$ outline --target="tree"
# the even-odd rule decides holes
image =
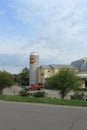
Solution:
[[[64,99],[65,96],[72,90],[77,90],[75,89],[79,88],[80,84],[80,80],[76,75],[76,74],[73,70],[69,69],[63,69],[59,71],[59,73],[49,79],[48,80],[48,87],[47,88],[51,89],[55,89],[60,91],[61,98]]]
[[[29,85],[29,69],[25,67],[18,75],[18,83],[21,85],[25,86]]]
[[[5,87],[9,87],[14,84],[14,81],[11,74],[5,71],[0,71],[0,94],[2,94],[2,92]]]

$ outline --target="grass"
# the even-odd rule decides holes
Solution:
[[[17,102],[26,102],[30,103],[28,102],[37,103],[51,104],[58,105],[62,105],[75,106],[82,106],[87,107],[87,101],[75,100],[66,100],[56,99],[46,98],[42,98],[28,97],[14,96],[12,96],[0,95],[0,100],[8,101]]]

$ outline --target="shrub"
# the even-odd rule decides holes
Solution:
[[[77,90],[77,88],[79,88],[80,84],[79,80],[80,81],[79,77],[76,76],[76,73],[71,69],[65,68],[63,69],[62,69],[55,75],[51,77],[47,80],[48,86],[47,87],[48,89],[52,89],[59,90],[60,91],[61,99],[65,99],[63,98],[72,90]]]
[[[28,96],[28,92],[24,89],[19,92],[19,96]]]
[[[35,97],[45,97],[45,92],[44,91],[42,92],[37,92],[32,95]]]
[[[81,92],[77,92],[73,95],[71,95],[71,100],[83,100],[84,96],[84,93],[83,92],[79,93]]]
[[[0,71],[0,94],[2,94],[3,89],[7,87],[11,87],[14,83],[14,82],[13,78],[11,74],[5,71]]]

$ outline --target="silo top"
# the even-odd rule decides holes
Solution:
[[[30,55],[34,55],[38,56],[39,54],[36,52],[31,52]]]

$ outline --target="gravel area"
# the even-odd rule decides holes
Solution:
[[[3,90],[3,94],[8,95],[18,95],[19,94],[19,90],[20,92],[23,88],[20,87],[16,85],[15,85],[10,88],[6,88]],[[52,98],[56,98],[60,99],[61,98],[59,92],[60,91],[52,90],[44,89],[42,90],[38,90],[40,91],[44,91],[46,93],[46,97]],[[70,92],[65,98],[66,99],[71,99],[71,96],[69,96],[74,94],[74,92]],[[32,94],[33,93],[39,92],[37,91],[27,91]],[[84,92],[85,95],[87,95],[87,92]]]
[[[60,99],[61,97],[59,93],[60,92],[56,90],[52,90],[44,89],[42,90],[38,90],[41,92],[45,91],[44,92],[46,93],[46,97],[51,98],[56,98]],[[65,98],[66,99],[70,99],[71,97],[69,96],[74,94],[74,92],[70,92]],[[32,94],[37,92],[39,91],[29,91],[27,92]]]
[[[8,95],[18,95],[19,91],[23,89],[22,88],[17,86],[18,85],[15,85],[9,88],[5,88],[3,91],[3,94]]]

